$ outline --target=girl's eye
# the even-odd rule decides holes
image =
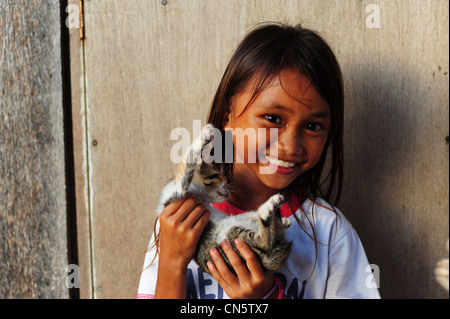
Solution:
[[[267,120],[272,123],[277,124],[281,124],[281,117],[280,117],[276,115],[269,114],[264,116],[266,119]]]
[[[309,123],[311,124],[307,124],[306,129],[314,132],[318,132],[322,130],[323,128],[323,126],[321,124],[317,123]]]

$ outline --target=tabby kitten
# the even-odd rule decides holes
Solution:
[[[206,225],[199,241],[194,260],[204,271],[209,272],[206,261],[212,261],[209,252],[212,248],[217,248],[226,262],[230,269],[234,271],[227,257],[219,245],[226,238],[235,251],[240,255],[233,243],[234,238],[240,238],[253,250],[258,257],[264,269],[274,271],[279,269],[290,253],[292,243],[286,240],[284,229],[290,226],[291,221],[286,218],[281,218],[280,209],[283,199],[281,194],[274,195],[255,211],[233,216],[228,216],[210,204],[214,202],[222,202],[227,199],[231,190],[228,185],[223,169],[223,164],[217,163],[206,163],[202,158],[202,154],[208,154],[212,150],[213,126],[209,124],[202,128],[200,137],[192,144],[188,157],[197,160],[192,162],[185,160],[180,166],[180,171],[175,179],[169,182],[161,192],[157,213],[161,213],[165,206],[185,196],[187,192],[198,198],[207,208],[211,213],[210,219]]]

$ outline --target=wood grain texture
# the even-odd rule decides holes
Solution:
[[[90,183],[89,205],[91,224],[92,281],[96,298],[122,297],[133,298],[136,292],[145,249],[152,230],[156,201],[161,188],[175,169],[169,158],[170,147],[176,142],[169,140],[171,129],[185,126],[191,133],[193,119],[205,120],[208,108],[231,53],[245,32],[257,23],[270,20],[297,23],[319,31],[333,46],[343,69],[346,91],[346,125],[345,129],[346,175],[344,193],[339,207],[354,225],[364,244],[371,263],[379,265],[382,296],[388,298],[438,298],[447,296],[435,282],[431,272],[435,262],[445,254],[444,244],[448,234],[448,145],[445,141],[448,131],[448,1],[376,1],[380,9],[381,24],[379,29],[367,29],[365,8],[371,1],[336,0],[272,1],[195,1],[169,0],[165,6],[159,1],[86,1],[85,32],[87,143]]]
[[[0,184],[0,298],[65,298],[69,296],[65,281],[67,274],[65,270],[68,263],[65,190],[64,143],[63,124],[60,28],[60,9],[58,1],[0,1]]]
[[[448,144],[445,139],[449,132],[448,52],[448,1],[392,2],[379,2],[382,13],[382,26],[379,30],[365,29],[359,35],[360,40],[358,52],[342,52],[342,62],[346,81],[347,92],[346,129],[346,176],[344,196],[340,207],[350,219],[364,243],[370,260],[379,266],[381,291],[383,298],[448,298],[448,294],[433,281],[433,271],[436,261],[446,255],[445,244],[448,237],[449,187]]]

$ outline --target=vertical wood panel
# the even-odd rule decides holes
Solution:
[[[71,87],[72,105],[73,148],[74,156],[75,181],[77,233],[76,234],[78,242],[77,248],[78,252],[79,280],[79,284],[80,298],[85,299],[93,298],[92,277],[91,236],[89,208],[89,184],[88,171],[87,142],[86,107],[84,65],[84,49],[82,40],[80,38],[80,32],[79,25],[75,24],[80,18],[79,0],[68,0],[68,5],[66,19],[74,19],[65,23],[73,22],[74,26],[69,28],[70,38]]]
[[[173,128],[184,127],[192,131],[192,120],[204,120],[217,85],[233,50],[244,33],[256,23],[269,20],[303,23],[306,27],[320,30],[334,47],[343,68],[346,88],[346,183],[340,207],[354,225],[363,241],[371,262],[380,265],[382,295],[386,297],[446,297],[434,282],[431,271],[435,261],[443,254],[444,238],[448,236],[448,146],[445,142],[448,130],[448,1],[377,1],[381,15],[381,29],[366,29],[366,7],[371,1],[311,1],[195,1],[169,0],[165,6],[159,1],[116,1],[86,1],[86,99],[89,165],[91,176],[90,199],[94,291],[97,298],[120,297],[133,298],[136,291],[145,248],[151,233],[157,196],[174,169],[168,154],[174,142],[168,139]]]
[[[62,80],[60,7],[58,2],[32,0],[34,1],[0,1],[0,209],[0,298],[68,298],[69,292],[65,284],[68,259],[64,145],[63,108],[63,85]]]

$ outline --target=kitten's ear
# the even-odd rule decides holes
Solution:
[[[200,155],[199,162],[201,161],[203,163],[211,163],[213,158],[212,156],[213,156],[212,152],[214,148],[214,146],[213,139],[214,141],[214,136],[212,136],[211,140],[206,143],[203,147]]]
[[[207,123],[202,129],[201,134],[192,144],[188,152],[183,160],[180,164],[175,179],[176,183],[182,183],[182,189],[187,190],[192,180],[194,173],[196,165],[203,163],[202,156],[209,156],[212,150],[213,146],[211,142],[214,138],[214,133],[218,130],[212,125]]]
[[[213,148],[213,142],[215,134],[220,134],[220,131],[210,124],[206,124],[202,129],[200,135],[193,144],[191,150],[193,163],[198,163],[196,164],[203,162],[206,158],[206,162],[210,163],[208,160],[211,152]]]
[[[200,136],[196,138],[192,145],[191,146],[188,158],[186,162],[200,163],[201,162],[202,152],[205,146],[209,144],[212,139],[213,134],[215,129],[211,124],[207,124],[202,128]]]
[[[207,124],[202,128],[201,135],[201,147],[202,149],[214,139],[214,135],[217,130],[212,124]]]

